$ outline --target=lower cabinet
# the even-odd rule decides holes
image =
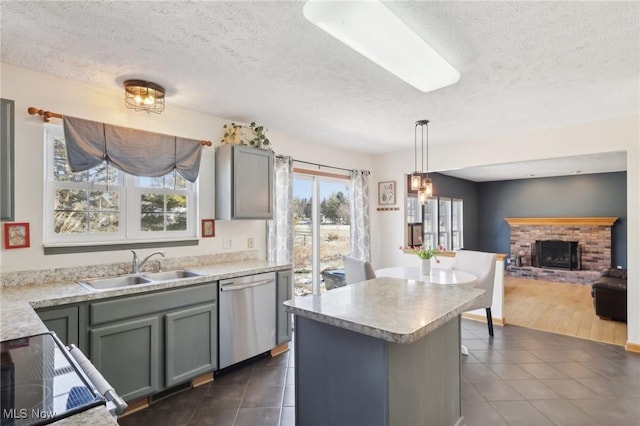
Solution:
[[[89,358],[121,397],[128,401],[147,396],[217,369],[217,283],[208,283],[201,285],[97,301],[88,306],[89,326]]]
[[[165,355],[165,381],[167,387],[179,384],[189,379],[216,369],[217,335],[217,311],[215,302],[204,305],[182,310],[165,315],[165,332],[166,336]]]
[[[85,308],[84,304],[75,304],[37,310],[38,315],[49,330],[55,332],[58,338],[66,345],[74,344],[86,354],[85,323]]]
[[[276,316],[277,324],[276,343],[279,345],[290,341],[292,336],[292,323],[291,314],[285,312],[283,302],[292,299],[292,272],[288,270],[286,271],[277,271],[277,301]]]
[[[131,400],[159,391],[159,381],[158,372],[160,349],[160,325],[158,317],[151,317],[127,321],[112,325],[95,328],[90,331],[91,347],[91,361],[124,400]]]

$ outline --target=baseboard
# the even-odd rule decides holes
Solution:
[[[634,353],[640,353],[640,344],[632,343],[628,341],[627,340],[625,347],[626,351]]]
[[[214,376],[213,372],[210,372],[192,379],[191,384],[192,388],[198,387],[203,385],[214,381]]]
[[[148,408],[150,405],[149,399],[150,398],[146,397],[135,401],[128,402],[128,407],[124,414],[117,416],[120,418],[127,416],[144,409]]]
[[[486,316],[484,315],[469,313],[464,313],[463,312],[462,317],[466,319],[477,321],[487,323]],[[494,325],[503,326],[507,323],[506,322],[504,318],[498,318],[494,317],[493,316],[492,321]]]
[[[289,350],[289,342],[287,342],[276,347],[271,350],[271,356],[274,357],[279,355]]]

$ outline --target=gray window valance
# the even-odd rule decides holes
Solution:
[[[69,166],[75,172],[87,170],[96,166],[106,160],[115,167],[127,173],[137,176],[156,177],[166,175],[174,169],[186,179],[193,182],[198,178],[202,148],[201,141],[156,133],[96,122],[73,117],[64,116],[63,123]]]

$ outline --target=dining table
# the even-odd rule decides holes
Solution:
[[[439,268],[431,267],[429,277],[420,274],[420,268],[408,266],[398,266],[379,269],[375,271],[377,277],[386,277],[407,279],[442,285],[473,285],[477,279],[475,275],[468,272],[453,269]]]

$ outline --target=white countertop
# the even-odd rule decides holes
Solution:
[[[370,280],[345,286],[317,295],[298,297],[285,303],[285,308],[288,312],[321,322],[350,330],[395,343],[413,343],[468,309],[474,300],[485,292],[470,286],[447,286],[425,283],[421,281],[383,277]]]
[[[11,287],[1,287],[0,292],[0,341],[28,336],[48,331],[33,309],[69,304],[167,289],[202,283],[245,275],[288,269],[291,265],[283,265],[273,264],[263,260],[224,263],[186,268],[204,274],[197,277],[134,286],[122,287],[104,291],[89,291],[76,282],[65,282],[42,285],[23,285]]]

